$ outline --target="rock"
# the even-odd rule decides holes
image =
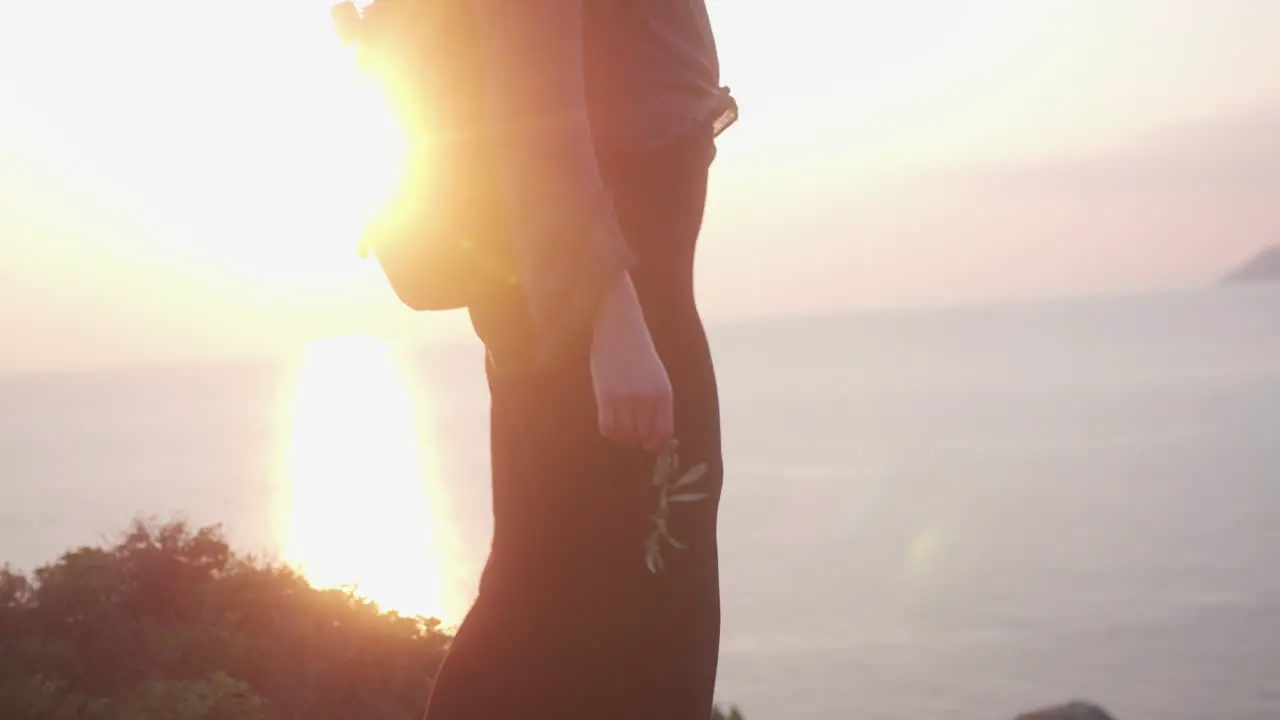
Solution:
[[[1014,720],[1116,720],[1114,717],[1098,706],[1089,703],[1079,702],[1072,702],[1067,704],[1043,709],[1020,715]]]
[[[1230,284],[1245,283],[1280,282],[1280,244],[1264,249],[1243,265],[1226,276],[1223,281]]]

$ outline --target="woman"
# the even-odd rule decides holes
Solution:
[[[485,91],[520,283],[508,296],[471,308],[473,324],[489,351],[494,542],[476,599],[434,684],[426,720],[598,719],[705,720],[711,715],[719,644],[719,597],[716,522],[722,477],[718,402],[712,361],[693,296],[693,261],[716,134],[737,116],[733,102],[719,82],[715,48],[703,0],[471,0],[485,60]],[[654,550],[661,490],[653,482],[656,460],[675,437],[683,469],[704,464],[707,471],[679,491],[690,502],[670,503],[663,530],[686,547],[678,549],[661,534]]]

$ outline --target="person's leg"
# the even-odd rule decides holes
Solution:
[[[707,463],[708,473],[686,492],[708,492],[706,501],[672,506],[669,523],[672,535],[688,547],[682,550],[664,548],[665,569],[660,577],[644,572],[636,580],[658,591],[657,604],[633,630],[652,639],[648,648],[664,701],[661,708],[665,714],[639,717],[704,718],[711,713],[719,652],[720,608],[717,531],[718,506],[723,479],[718,392],[712,357],[694,297],[694,259],[706,198],[708,169],[715,147],[708,131],[707,136],[690,138],[660,152],[605,158],[605,175],[615,178],[615,204],[622,227],[640,259],[632,274],[650,331],[673,386],[676,434],[682,468]],[[657,506],[656,492],[646,496],[646,518]]]
[[[710,471],[690,492],[708,492],[707,500],[672,507],[670,530],[688,549],[664,548],[665,570],[656,576],[646,567],[644,546],[659,499],[651,482],[654,456],[607,442],[599,434],[586,347],[554,372],[515,376],[490,367],[495,538],[477,602],[463,625],[433,690],[427,720],[474,720],[480,718],[633,718],[637,720],[703,720],[710,715],[718,655],[719,611],[716,516],[722,478],[717,397],[710,353],[693,301],[692,270],[694,247],[701,221],[711,140],[699,140],[647,155],[608,157],[604,166],[625,231],[640,260],[632,275],[656,344],[674,384],[677,431],[685,466],[707,462]]]

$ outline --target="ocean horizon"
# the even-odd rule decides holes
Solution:
[[[718,323],[709,328],[721,383],[726,478],[721,527],[724,622],[719,698],[740,705],[750,720],[996,718],[1079,697],[1102,703],[1119,718],[1275,720],[1280,708],[1280,575],[1272,572],[1280,524],[1280,286],[1262,286]],[[139,516],[223,525],[234,548],[296,563],[319,586],[351,585],[385,607],[458,621],[470,603],[489,542],[487,408],[482,349],[474,341],[402,348],[365,336],[313,342],[294,356],[0,375],[0,561],[28,571],[73,547],[109,539]]]

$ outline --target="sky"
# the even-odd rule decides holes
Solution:
[[[743,117],[721,140],[699,256],[699,302],[709,320],[1181,288],[1204,284],[1280,236],[1280,2],[1265,0],[912,0],[875,2],[710,0],[726,83],[739,99]],[[286,351],[315,337],[362,332],[418,341],[456,338],[467,329],[463,316],[414,314],[399,306],[372,262],[355,256],[358,231],[394,177],[398,146],[389,113],[360,79],[331,31],[325,0],[273,0],[253,6],[144,0],[123,4],[2,0],[7,39],[0,46],[0,372]]]

